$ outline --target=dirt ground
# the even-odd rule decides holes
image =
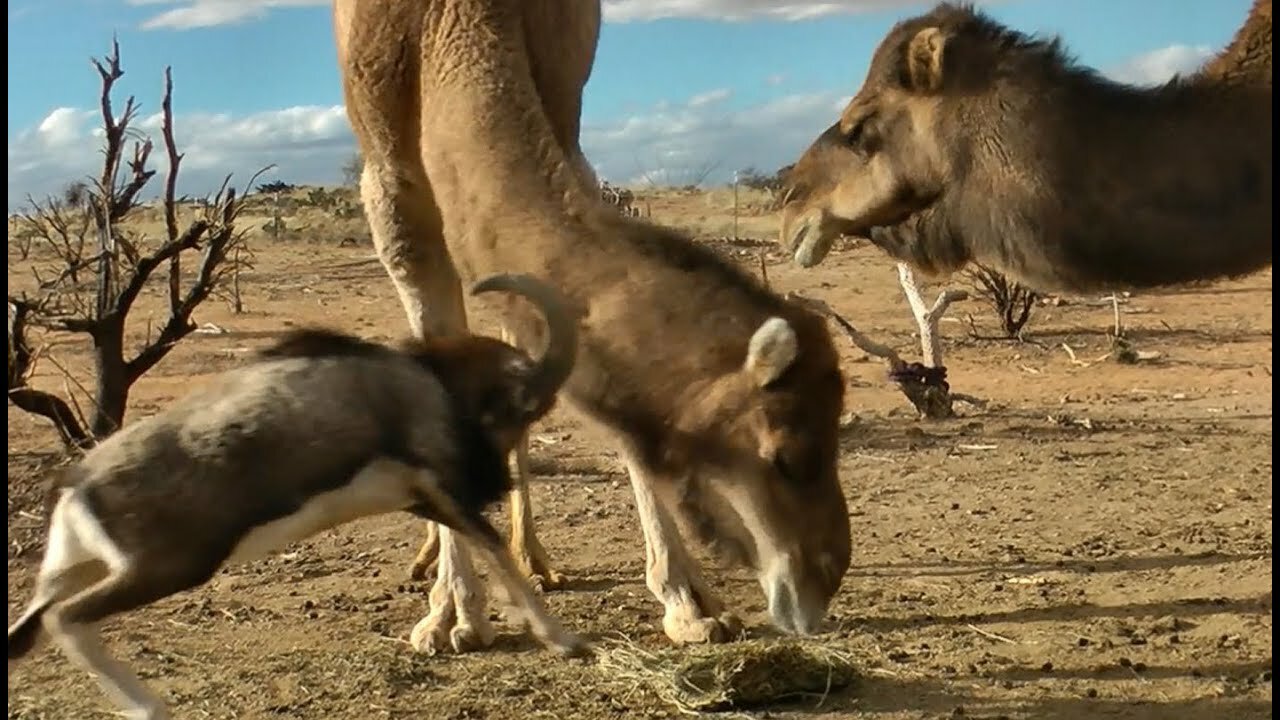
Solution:
[[[1177,720],[1270,718],[1272,697],[1272,275],[1269,271],[1244,280],[1196,289],[1134,295],[1123,307],[1128,336],[1137,348],[1160,357],[1127,366],[1106,358],[1113,310],[1089,297],[1036,308],[1026,343],[974,339],[964,315],[973,313],[979,335],[994,334],[993,315],[975,299],[956,306],[943,326],[952,388],[991,401],[985,409],[961,406],[962,418],[943,422],[920,422],[886,376],[885,365],[842,343],[853,421],[843,435],[841,470],[854,532],[854,562],[819,641],[855,657],[863,677],[848,690],[763,712],[759,717],[966,718]],[[261,562],[229,568],[204,587],[107,623],[107,640],[166,698],[179,718],[472,718],[673,717],[678,714],[648,691],[605,676],[591,661],[555,659],[502,621],[494,649],[462,657],[414,655],[404,638],[426,609],[425,586],[405,579],[423,527],[411,517],[387,516],[350,524]],[[624,636],[645,647],[664,648],[660,607],[643,585],[643,546],[626,479],[614,453],[562,408],[535,430],[533,495],[541,539],[572,585],[546,596],[552,611],[592,639]],[[319,218],[276,244],[256,238],[257,267],[243,278],[247,313],[233,316],[224,303],[209,303],[196,318],[226,332],[194,334],[135,388],[130,417],[144,416],[241,357],[291,323],[328,323],[376,338],[399,337],[407,327],[394,293],[366,242],[343,247]],[[889,261],[866,247],[844,250],[813,271],[796,270],[776,251],[767,256],[772,284],[825,299],[860,328],[904,353],[918,353],[913,324]],[[60,460],[51,428],[9,407],[8,583],[10,619],[20,612],[42,550],[41,483]],[[46,648],[10,672],[8,710],[10,720],[107,718],[112,710],[91,679]],[[648,201],[654,218],[715,236],[733,227],[721,194],[667,195]],[[710,567],[711,580],[758,636],[768,635],[759,588],[748,574]],[[82,345],[62,345],[54,357],[83,379],[88,357]],[[739,232],[769,239],[773,217],[743,219]],[[138,337],[159,308],[155,288],[136,312]],[[61,392],[65,381],[48,362],[36,384]],[[755,268],[756,248],[717,244]],[[26,272],[10,253],[9,283],[25,283]]]

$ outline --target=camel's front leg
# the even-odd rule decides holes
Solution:
[[[424,580],[436,569],[439,549],[439,536],[437,523],[429,521],[426,525],[426,536],[410,568],[410,577],[415,580]]]
[[[529,489],[529,480],[531,476],[528,451],[529,435],[526,431],[515,449],[516,463],[515,486],[509,495],[511,506],[511,525],[510,548],[519,567],[534,587],[544,591],[562,589],[567,579],[553,568],[547,554],[536,535]]]
[[[660,501],[654,489],[661,478],[628,453],[624,453],[629,476],[631,481],[646,545],[646,585],[664,607],[663,627],[667,636],[677,644],[732,641],[742,634],[742,622],[734,615],[726,611],[719,599],[712,595],[688,551],[669,511]]]
[[[495,635],[487,614],[485,585],[475,571],[469,548],[462,543],[460,537],[447,526],[435,523],[438,540],[438,574],[429,596],[429,614],[414,627],[410,636],[411,645],[418,651],[433,654],[452,648],[455,652],[462,653],[487,647],[493,643]]]
[[[511,508],[511,527],[510,548],[518,566],[533,586],[541,591],[562,589],[566,583],[566,577],[553,568],[545,550],[536,536],[528,480],[530,476],[528,449],[528,435],[525,434],[515,449],[516,469],[514,476],[515,485],[509,494]],[[436,569],[439,550],[438,531],[435,523],[428,523],[427,535],[410,568],[410,576],[416,580],[426,579]]]

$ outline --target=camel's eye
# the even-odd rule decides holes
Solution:
[[[784,480],[789,481],[793,480],[791,468],[784,458],[779,453],[773,457],[773,466],[775,470]]]
[[[870,148],[875,132],[874,119],[873,115],[866,115],[853,124],[845,136],[845,141],[850,148],[866,151]]]
[[[863,138],[867,124],[867,120],[863,119],[854,124],[846,135],[846,142],[851,146],[856,147]]]

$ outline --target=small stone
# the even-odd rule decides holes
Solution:
[[[1047,673],[1053,671],[1054,667],[1052,662],[1045,662],[1041,667],[1041,671]]]
[[[1098,697],[1098,691],[1093,687],[1087,689],[1085,693],[1086,697],[1090,698],[1094,698]]]
[[[1117,663],[1122,667],[1128,668],[1132,666],[1132,662],[1129,658],[1125,657],[1121,657]]]
[[[1090,645],[1090,639],[1083,637],[1078,638],[1076,643],[1078,647],[1086,647]]]

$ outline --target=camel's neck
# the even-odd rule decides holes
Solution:
[[[1048,284],[1071,288],[1089,285],[1146,287],[1234,275],[1270,262],[1272,161],[1270,89],[1190,83],[1146,90],[1092,82],[1061,83],[1020,106],[1031,108],[1025,116],[1003,119],[1004,131],[989,135],[1013,140],[973,146],[987,179],[970,187],[989,195],[992,189],[1004,198],[997,206],[970,198],[953,198],[966,235],[992,238],[986,252],[996,254],[1005,266],[1030,268]]]
[[[585,216],[596,209],[584,159],[567,151],[558,141],[539,97],[523,47],[513,47],[509,39],[522,37],[517,28],[503,33],[487,33],[477,26],[474,33],[465,29],[451,30],[450,46],[435,49],[443,56],[449,54],[449,61],[429,61],[422,99],[425,138],[430,138],[422,156],[438,202],[451,252],[465,274],[496,270],[499,261],[511,270],[528,263],[545,265],[591,236],[584,230]],[[509,40],[498,43],[495,35]]]
[[[1198,80],[1271,86],[1272,80],[1272,0],[1255,0],[1248,17],[1226,48],[1200,68],[1194,77]]]

